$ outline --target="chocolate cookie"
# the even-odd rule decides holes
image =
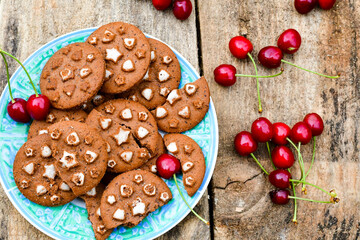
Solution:
[[[73,120],[74,121],[85,122],[85,120],[87,116],[86,112],[85,112],[81,110],[60,110],[52,108],[49,113],[45,121],[40,121],[34,120],[30,126],[28,134],[28,139],[41,134],[48,133],[48,127],[53,124],[57,122]]]
[[[100,92],[116,94],[124,92],[128,90],[143,79],[148,69],[150,62],[150,46],[148,41],[143,32],[133,25],[122,22],[114,22],[102,26],[96,30],[88,37],[87,42],[98,48],[102,53],[106,61],[106,67],[105,82]]]
[[[138,224],[151,212],[164,205],[172,199],[171,191],[163,180],[157,176],[147,171],[141,170],[134,170],[119,175],[108,185],[103,194],[101,200],[101,215],[107,228],[114,228],[121,225],[132,227]]]
[[[206,168],[205,159],[202,151],[200,147],[194,140],[187,136],[182,134],[166,134],[164,138],[165,145],[168,151],[180,160],[182,169],[183,177],[183,183],[187,192],[189,196],[193,196],[201,185],[204,177]]]
[[[118,122],[130,128],[132,133],[138,141],[141,146],[147,148],[151,155],[152,156],[157,153],[157,148],[158,130],[156,122],[154,118],[150,112],[142,105],[136,102],[128,100],[121,99],[117,99],[108,101],[96,108],[100,113],[106,117]]]
[[[166,153],[166,150],[162,136],[159,133],[158,138],[157,146],[158,150],[157,154],[150,159],[143,165],[139,169],[149,171],[155,174],[157,173],[156,164],[157,159],[161,154]]]
[[[100,184],[85,194],[81,196],[80,197],[85,201],[86,207],[88,213],[88,217],[92,225],[93,231],[94,231],[96,240],[103,240],[107,239],[112,232],[113,231],[112,227],[111,229],[106,228],[103,222],[101,215],[100,207],[101,199],[103,193],[105,189],[104,185],[100,183]]]
[[[127,125],[121,124],[119,120],[111,118],[102,114],[95,109],[89,114],[89,115],[86,121],[86,124],[95,129],[107,143],[107,149],[109,157],[108,160],[108,171],[114,172],[118,173],[127,171],[138,168],[144,164],[150,158],[150,154],[146,148],[142,148],[136,141],[130,128],[125,126]]]
[[[59,122],[49,126],[49,133],[53,142],[53,156],[56,160],[55,168],[59,171],[60,176],[70,187],[75,195],[78,196],[84,194],[97,185],[105,174],[108,160],[107,146],[105,142],[98,133],[87,125],[87,124],[74,121],[66,121],[64,122]]]
[[[55,160],[52,156],[52,140],[48,134],[43,134],[33,138],[25,143],[23,145],[19,150],[16,155],[13,166],[13,172],[15,183],[22,194],[31,201],[37,204],[45,206],[57,206],[66,204],[77,197],[72,192],[70,188],[60,177],[58,172],[55,167]]]
[[[93,98],[100,89],[103,83],[105,74],[105,62],[101,53],[98,49],[91,45],[86,43],[73,43],[57,51],[49,60],[46,64],[41,74],[40,83],[41,92],[49,98],[53,107],[60,109],[69,109],[79,106]]]
[[[178,133],[186,131],[196,126],[205,116],[209,108],[210,96],[209,88],[205,78],[203,77],[192,83],[188,83],[181,89],[175,89],[170,92],[164,105],[158,107],[154,110],[152,112],[156,119],[159,129],[171,133]]]
[[[132,100],[137,101],[142,104],[147,108],[151,110],[165,103],[167,95],[174,89],[178,89],[181,77],[181,73],[180,64],[176,56],[170,48],[165,44],[157,40],[153,39],[149,39],[151,50],[151,61],[149,69],[147,73],[143,79],[140,83],[125,94],[123,96]]]

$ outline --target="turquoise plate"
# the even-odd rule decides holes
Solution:
[[[94,234],[90,222],[87,217],[87,212],[83,201],[78,199],[63,206],[55,207],[46,207],[35,204],[24,197],[17,188],[14,181],[12,168],[16,153],[26,140],[29,127],[29,124],[20,124],[13,121],[7,113],[6,107],[10,99],[7,86],[0,97],[0,180],[3,188],[13,205],[28,221],[42,232],[55,239],[94,239]],[[132,228],[118,227],[108,238],[117,240],[128,239],[153,239],[167,232],[187,216],[190,211],[180,197],[173,180],[165,180],[173,194],[173,199],[166,205],[150,214],[137,226]],[[218,124],[214,106],[211,101],[209,111],[201,123],[194,128],[184,133],[194,139],[201,147],[206,158],[206,171],[203,183],[196,194],[191,198],[186,195],[188,201],[192,207],[196,205],[205,191],[212,176],[216,162],[218,147]],[[39,78],[43,68],[50,57],[59,49],[73,42],[84,42],[87,38],[96,28],[90,28],[70,33],[55,39],[42,47],[30,56],[24,63],[32,78],[39,88]],[[14,97],[28,98],[33,92],[26,75],[19,67],[10,79]],[[200,77],[188,61],[173,49],[180,62],[182,74],[181,85],[194,81]],[[184,190],[181,180],[181,188]]]

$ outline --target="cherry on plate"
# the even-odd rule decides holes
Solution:
[[[305,145],[310,142],[312,137],[312,133],[310,127],[304,122],[297,122],[293,127],[291,131],[291,139],[294,143],[298,143],[301,142],[301,144]]]
[[[261,64],[265,67],[270,68],[276,68],[280,66],[281,65],[281,61],[283,57],[283,54],[280,48],[273,46],[268,46],[261,49],[258,55],[258,59]]]
[[[158,10],[164,10],[168,8],[171,4],[172,1],[170,0],[152,0],[152,3],[154,7]]]
[[[243,132],[238,133],[235,138],[234,141],[235,148],[238,153],[242,156],[246,156],[256,151],[257,149],[258,144],[257,143],[250,132],[245,131],[241,131]]]
[[[175,0],[174,4],[173,5],[173,13],[177,19],[184,20],[185,20],[191,15],[192,9],[192,4],[190,0]]]
[[[287,138],[290,137],[291,132],[291,128],[286,124],[281,122],[278,122],[273,124],[274,136],[273,134],[272,142],[278,145],[285,145],[288,143]]]
[[[253,46],[251,42],[246,38],[242,36],[236,36],[231,39],[229,43],[229,47],[231,54],[237,58],[242,59],[248,58],[247,57],[249,52],[250,54],[253,50]]]
[[[181,167],[179,160],[173,156],[169,154],[162,154],[157,158],[156,165],[157,171],[158,173],[162,178],[169,179],[175,174],[179,172]]]
[[[310,11],[314,9],[318,1],[319,0],[295,0],[294,3],[295,9],[296,9],[298,13],[302,14],[306,14],[310,12]]]
[[[311,113],[306,115],[303,121],[309,126],[311,130],[312,136],[318,136],[322,134],[324,128],[324,124],[322,119],[318,114],[314,113]]]
[[[15,98],[14,101],[10,101],[7,106],[7,111],[9,115],[13,120],[17,122],[26,123],[30,121],[31,119],[31,118],[26,109],[26,102],[24,99],[20,98]]]
[[[252,123],[251,130],[252,136],[259,142],[267,142],[271,140],[274,134],[273,127],[272,123],[266,118],[265,117],[261,117],[257,119]]]
[[[292,176],[291,175],[287,170],[283,169],[276,169],[269,174],[269,180],[272,185],[278,188],[288,188],[290,185],[290,180]]]
[[[301,45],[302,40],[300,35],[299,32],[294,29],[286,29],[279,37],[277,43],[278,47],[284,52],[289,54],[293,54],[296,52],[297,52]]]
[[[26,107],[27,111],[29,114],[33,119],[41,121],[41,120],[45,120],[50,110],[50,102],[48,98],[44,95],[40,94],[39,93],[37,97],[36,94],[34,94],[30,96],[27,102]]]
[[[285,205],[289,202],[289,198],[290,192],[288,190],[284,189],[279,189],[281,190],[274,190],[269,193],[270,197],[272,202],[279,205]]]
[[[223,86],[231,86],[236,83],[236,78],[235,73],[236,75],[236,69],[233,65],[223,64],[214,69],[214,78],[217,83]]]
[[[320,8],[322,8],[324,10],[330,10],[334,5],[336,1],[337,0],[318,0]]]
[[[284,146],[278,146],[274,148],[271,155],[272,155],[272,160],[276,168],[285,168],[283,169],[289,168],[294,165],[295,160],[293,152],[288,147]]]

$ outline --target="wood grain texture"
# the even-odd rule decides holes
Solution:
[[[131,23],[137,26],[143,31],[160,39],[176,49],[199,71],[195,10],[187,21],[179,21],[173,15],[171,9],[163,12],[155,10],[150,0],[124,0],[120,1],[112,0],[80,1],[64,0],[60,1],[52,0],[34,0],[28,1],[0,0],[0,43],[0,47],[16,56],[21,60],[25,60],[29,55],[43,45],[57,37],[76,30],[102,25],[114,21],[123,21]],[[50,239],[30,225],[17,211],[11,204],[1,189],[0,196],[0,223],[2,227],[0,231],[0,239]],[[172,239],[210,239],[210,229],[191,214],[175,228],[159,239]],[[196,208],[199,213],[208,217],[208,196],[206,192]],[[0,81],[0,91],[6,84],[6,74],[3,63],[0,63],[0,73],[2,77]],[[10,70],[12,74],[18,66],[10,60]]]
[[[293,7],[293,1],[245,1],[225,0],[220,3],[216,0],[199,1],[199,12],[204,76],[209,80],[218,115],[220,134],[220,142],[218,160],[213,179],[215,239],[360,239],[360,197],[359,188],[360,178],[359,141],[360,85],[358,59],[360,55],[359,26],[360,2],[355,0],[339,1],[331,11],[316,9],[305,16],[298,14]],[[337,80],[326,79],[285,65],[285,73],[277,78],[260,80],[264,112],[262,116],[269,118],[272,122],[283,121],[291,126],[302,119],[308,112],[317,112],[324,118],[326,127],[323,135],[318,138],[316,161],[312,172],[307,181],[323,186],[328,190],[335,188],[343,200],[337,205],[330,205],[300,202],[298,216],[299,224],[295,227],[291,222],[293,205],[274,206],[267,195],[272,188],[263,174],[251,158],[239,157],[234,150],[233,143],[234,135],[243,130],[250,130],[252,121],[261,116],[257,112],[256,79],[239,78],[237,84],[227,89],[216,84],[213,78],[213,69],[224,62],[237,66],[238,73],[255,74],[250,60],[238,60],[232,57],[228,49],[228,42],[232,36],[245,35],[253,42],[255,57],[261,48],[270,45],[276,45],[277,37],[287,28],[296,28],[303,36],[303,45],[294,56],[285,55],[285,59],[307,68],[330,74],[341,73],[342,77]],[[265,146],[261,145],[256,154],[267,169],[271,169]],[[308,197],[316,199],[328,199],[322,193],[309,187]],[[311,146],[303,146],[306,169],[311,159]],[[280,69],[269,71],[260,66],[260,75],[275,73]]]

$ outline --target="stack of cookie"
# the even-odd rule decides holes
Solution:
[[[114,22],[101,27],[91,34],[85,43],[73,43],[57,51],[46,64],[41,75],[40,86],[42,93],[49,98],[53,107],[45,121],[35,121],[31,124],[27,142],[19,149],[14,162],[14,179],[19,189],[25,197],[38,204],[46,206],[56,206],[65,204],[77,197],[84,198],[96,239],[106,239],[114,228],[121,225],[131,227],[136,225],[151,212],[162,206],[172,199],[171,191],[163,180],[156,175],[156,159],[167,150],[181,160],[185,190],[192,197],[201,185],[206,169],[205,160],[200,147],[189,137],[179,134],[196,126],[205,116],[209,108],[210,94],[206,80],[201,78],[178,89],[181,78],[180,62],[170,48],[160,41],[149,39],[136,27],[128,23]],[[169,133],[163,139],[158,130]]]

